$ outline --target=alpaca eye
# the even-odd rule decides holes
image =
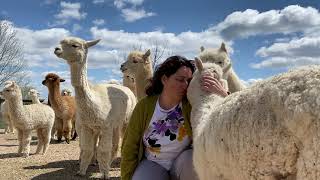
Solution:
[[[220,65],[224,63],[221,61],[218,62],[219,66]]]
[[[74,45],[71,46],[75,48],[79,47],[80,46]]]

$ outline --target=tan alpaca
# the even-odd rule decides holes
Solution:
[[[38,91],[34,89],[30,89],[28,93],[28,94],[30,97],[33,104],[40,104],[41,103],[39,99],[39,92]]]
[[[121,134],[120,130],[127,124],[136,103],[136,98],[130,89],[121,85],[113,84],[106,84],[90,85],[87,79],[87,55],[88,49],[98,43],[100,40],[91,41],[87,41],[74,37],[68,37],[60,42],[60,46],[56,47],[54,53],[60,58],[64,59],[70,67],[71,75],[71,82],[74,89],[77,108],[77,116],[76,127],[80,137],[80,157],[81,155],[80,168],[78,174],[82,176],[86,174],[87,167],[90,163],[95,151],[94,150],[97,144],[97,158],[102,178],[107,179],[109,171],[110,165],[117,152],[120,135]],[[97,143],[97,139],[100,141]]]
[[[62,142],[61,141],[63,135],[65,139],[69,145],[70,141],[72,132],[75,126],[76,114],[76,108],[75,101],[74,97],[70,96],[61,96],[60,91],[60,82],[64,82],[65,80],[61,78],[57,75],[53,73],[48,73],[42,83],[43,85],[47,86],[49,94],[48,96],[50,101],[51,105],[55,112],[55,125],[54,130],[58,132],[57,133],[58,142]],[[75,139],[76,135],[73,135],[73,139]]]
[[[121,66],[121,70],[124,74],[134,78],[136,86],[136,92],[138,101],[139,100],[146,96],[145,89],[149,82],[149,80],[153,75],[152,62],[150,58],[150,50],[148,50],[144,53],[139,51],[134,51],[129,54],[126,62],[124,62]]]
[[[134,77],[129,76],[131,75],[123,74],[123,85],[127,87],[133,92],[136,97],[137,97],[136,85]]]
[[[199,58],[205,63],[214,63],[218,65],[223,69],[228,68],[229,65],[230,67],[232,63],[230,59],[226,48],[224,43],[222,43],[220,48],[216,49],[214,49],[210,48],[206,49],[203,47],[201,47],[201,51],[199,55]],[[237,75],[234,71],[232,67],[231,68],[228,72],[223,75],[223,79],[226,79],[228,83],[229,90],[232,94],[234,92],[243,90],[245,87],[243,83],[240,80]]]

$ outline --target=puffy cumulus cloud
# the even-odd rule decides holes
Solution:
[[[29,66],[36,67],[46,66],[55,67],[59,66],[61,64],[61,60],[60,62],[56,60],[58,58],[53,54],[54,49],[58,44],[60,40],[70,35],[69,31],[62,28],[55,28],[39,30],[32,30],[25,28],[16,28],[17,32],[17,36],[21,41],[23,45],[23,49],[24,57]]]
[[[67,23],[71,20],[80,20],[85,18],[87,14],[88,13],[82,12],[80,12],[81,4],[79,3],[70,3],[62,1],[60,4],[61,8],[61,10],[57,15],[56,13],[55,17],[57,20],[52,26],[58,25],[62,25]]]
[[[142,50],[151,49],[155,46],[165,49],[171,52],[171,54],[178,54],[186,56],[192,58],[200,52],[200,46],[209,47],[220,47],[222,41],[223,41],[221,37],[213,32],[209,31],[197,32],[193,32],[189,31],[178,34],[170,33],[164,33],[160,31],[146,32],[132,33],[126,32],[122,30],[117,31],[113,31],[106,29],[100,29],[94,26],[91,30],[92,36],[96,39],[103,39],[99,44],[106,49],[117,49],[119,54],[121,51],[125,51],[124,55],[135,48],[133,47],[141,47]]]
[[[302,7],[298,5],[290,5],[281,10],[272,10],[260,13],[256,10],[248,9],[242,12],[238,11],[232,13],[226,17],[224,21],[213,27],[211,29],[218,32],[226,39],[230,40],[240,38],[248,38],[246,37],[262,34],[270,34],[277,33],[286,34],[296,32],[301,32],[305,33],[314,32],[314,29],[319,29],[320,23],[320,14],[318,10],[312,7]]]
[[[105,0],[93,0],[92,3],[95,4],[101,4],[105,2]]]
[[[251,86],[258,82],[264,80],[262,78],[258,78],[256,79],[252,78],[247,80],[241,80],[243,79],[239,80],[247,87]]]
[[[129,22],[133,22],[143,18],[152,17],[150,16],[155,16],[156,14],[152,12],[147,12],[143,9],[137,9],[133,8],[129,9],[130,8],[126,9],[122,9],[121,11],[122,13],[121,15],[125,20],[125,21]]]
[[[94,22],[93,23],[95,26],[104,25],[105,23],[104,19],[96,19],[92,21]]]
[[[137,8],[143,4],[144,0],[115,0],[113,3],[117,9],[118,9],[121,11],[121,15],[127,23],[128,22],[133,22],[138,20],[141,19],[149,17],[154,16],[157,14],[153,12],[149,12],[145,11],[142,7]]]
[[[258,51],[257,49],[256,55],[266,59],[261,62],[256,64],[252,64],[251,67],[256,68],[273,68],[292,67],[305,65],[312,64],[320,64],[320,37],[310,37],[306,36],[299,39],[294,39],[288,42],[275,43],[268,47],[261,47]]]

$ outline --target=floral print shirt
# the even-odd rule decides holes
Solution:
[[[159,104],[159,99],[156,104],[155,110],[151,120],[149,126],[146,130],[143,137],[143,141],[146,148],[145,151],[145,155],[147,159],[156,162],[161,165],[168,170],[170,170],[172,163],[177,156],[190,145],[191,141],[191,137],[188,136],[186,132],[185,123],[184,119],[182,115],[182,105],[181,103],[177,105],[171,109],[167,110],[162,109]]]

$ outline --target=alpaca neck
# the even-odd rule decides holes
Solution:
[[[37,96],[33,96],[31,97],[32,103],[36,104],[40,104],[39,98]]]
[[[59,107],[61,103],[62,99],[61,98],[60,91],[60,87],[57,83],[56,85],[51,86],[48,88],[49,92],[49,99],[52,107]]]
[[[227,79],[229,91],[232,93],[235,92],[242,90],[245,88],[236,74],[233,69],[230,69],[229,75],[228,75]]]
[[[22,96],[23,95],[19,94],[18,95],[10,99],[11,100],[6,100],[8,109],[10,111],[10,115],[11,115],[13,120],[19,121],[23,115],[23,105]]]
[[[86,61],[81,61],[84,62],[83,64],[73,63],[70,65],[71,77],[71,83],[74,88],[76,97],[81,97],[87,100],[91,100],[92,99],[92,95],[91,92],[87,78],[87,66]]]
[[[127,87],[133,92],[136,97],[137,97],[136,86],[134,82],[130,81],[130,79],[123,77],[123,85]]]
[[[136,78],[136,86],[137,96],[138,100],[139,100],[146,96],[146,94],[145,90],[147,85],[148,85],[150,77],[151,78],[152,78],[153,72],[152,67],[150,62],[149,65],[142,69],[138,71]]]

